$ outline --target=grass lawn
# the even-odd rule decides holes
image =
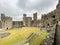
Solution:
[[[47,32],[42,32],[42,34],[40,35],[36,35],[29,41],[30,45],[37,45],[41,44],[41,43],[45,38],[47,36]]]
[[[0,31],[0,35],[2,33],[9,32],[11,34],[9,36],[2,38],[0,38],[0,45],[11,45],[17,42],[19,42],[28,38],[31,34],[35,32],[39,32],[40,31],[39,28],[29,27],[24,27],[22,28],[17,28],[8,30],[2,31]]]

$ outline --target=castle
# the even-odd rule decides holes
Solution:
[[[49,25],[53,25],[57,22],[55,21],[60,21],[60,0],[59,1],[58,5],[57,5],[55,10],[47,14],[42,15],[41,19],[38,20],[37,17],[37,13],[34,13],[33,15],[33,19],[32,21],[32,17],[27,17],[27,14],[23,14],[23,21],[12,21],[12,17],[5,16],[5,14],[1,14],[0,17],[0,28],[7,29],[15,28],[28,27],[38,27],[42,26],[43,27],[47,27]]]
[[[37,13],[34,13],[33,15],[33,19],[32,21],[32,17],[27,17],[27,15],[25,14],[23,14],[23,21],[12,21],[12,17],[4,16],[6,15],[2,13],[1,15],[0,13],[0,29],[8,29],[15,28],[28,27],[39,27],[40,26],[39,23],[40,25],[40,20],[37,20]]]
[[[41,22],[42,22],[44,27],[47,27],[48,25],[53,26],[56,22],[56,21],[60,22],[60,0],[58,2],[58,6],[57,4],[56,9],[51,12],[47,14],[42,15]]]

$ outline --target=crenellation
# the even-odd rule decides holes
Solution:
[[[23,21],[12,21],[12,17],[6,16],[4,15],[6,14],[1,14],[1,17],[0,15],[1,19],[0,24],[1,26],[0,27],[6,29],[15,28],[28,27],[40,27],[40,22],[42,21],[38,20],[37,19],[37,13],[34,13],[33,15],[33,19],[32,21],[32,17],[27,17],[27,14],[23,14]]]

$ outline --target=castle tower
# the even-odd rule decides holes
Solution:
[[[0,15],[1,25],[2,28],[5,28],[5,14],[1,13]]]
[[[0,18],[0,20],[4,21],[5,19],[5,14],[1,13]]]
[[[6,14],[1,13],[0,16],[0,28],[7,29],[8,27],[8,29],[12,28],[12,18],[7,16],[4,15]]]
[[[26,14],[23,14],[23,25],[26,26]]]
[[[34,13],[33,16],[34,23],[33,26],[36,27],[37,27],[37,13]]]
[[[36,21],[37,21],[37,13],[34,13],[33,16],[33,20]]]
[[[57,9],[60,8],[60,0],[58,2],[57,8],[56,6]]]

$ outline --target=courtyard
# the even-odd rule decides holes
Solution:
[[[25,27],[21,28],[17,28],[6,30],[4,30],[0,31],[0,34],[8,33],[10,35],[8,35],[4,37],[0,38],[0,45],[14,45],[15,43],[22,42],[24,40],[28,39],[31,35],[33,33],[42,32],[41,36],[40,34],[36,35],[31,39],[28,41],[30,44],[31,45],[35,44],[34,43],[38,45],[39,45],[39,42],[40,44],[43,40],[43,38],[44,40],[47,35],[47,32],[43,31],[45,32],[41,31],[40,32],[40,28],[34,27]],[[0,36],[0,37],[1,37],[2,36]]]

